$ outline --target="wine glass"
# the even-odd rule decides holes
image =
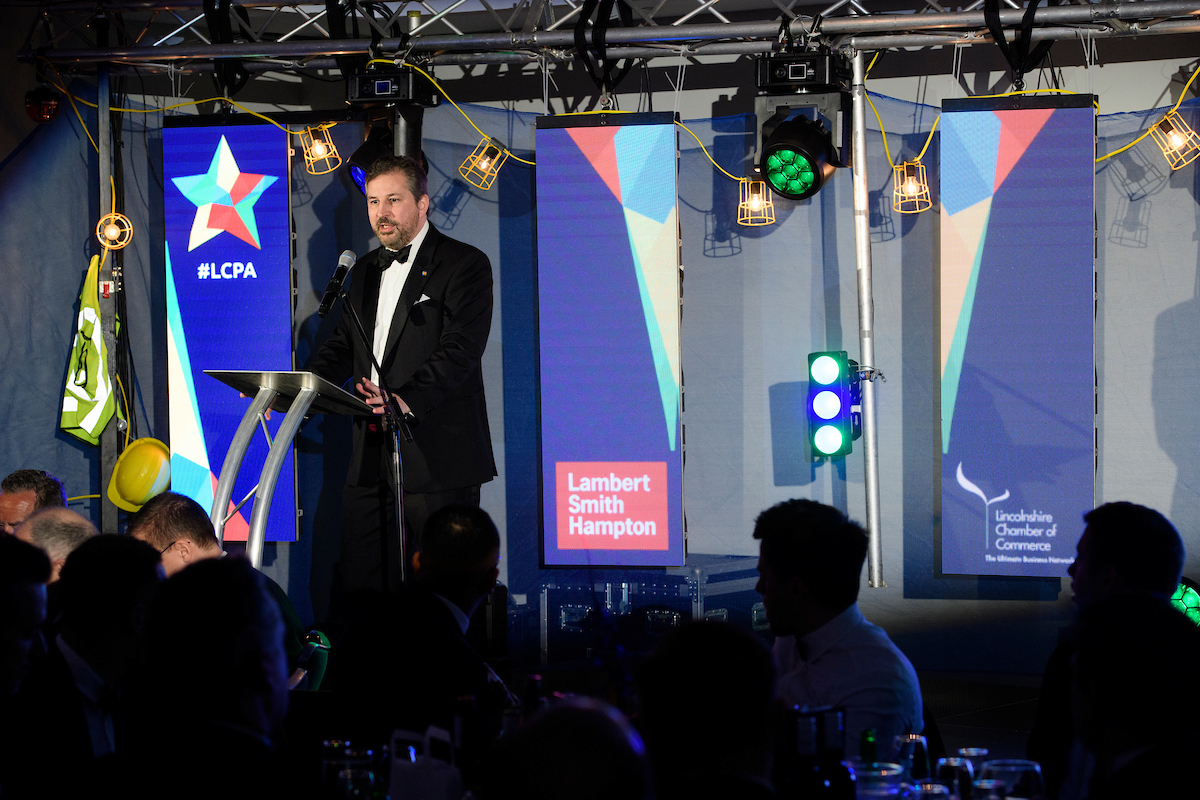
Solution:
[[[973,800],[1005,800],[1005,785],[1003,781],[994,779],[981,779],[975,781],[973,785]]]
[[[940,783],[923,782],[916,785],[916,796],[915,800],[950,800],[951,796],[950,788]]]
[[[983,762],[989,754],[988,748],[982,747],[964,747],[958,749],[958,755],[969,760],[975,772],[978,773]]]
[[[1035,761],[1020,759],[998,759],[984,762],[980,774],[980,778],[1004,781],[1004,798],[1040,798],[1044,796],[1045,787],[1039,764]]]
[[[962,800],[970,800],[972,784],[974,777],[972,764],[968,759],[957,757],[951,758],[939,758],[937,762],[934,777],[936,781],[949,787],[952,795],[956,796]]]
[[[930,765],[928,753],[927,741],[924,735],[910,733],[895,736],[893,744],[893,750],[896,754],[894,759],[904,767],[906,778],[912,782],[930,777]]]

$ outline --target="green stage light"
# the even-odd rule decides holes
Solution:
[[[811,456],[814,460],[842,457],[852,452],[852,443],[856,433],[855,416],[852,411],[854,389],[858,383],[857,366],[848,359],[846,351],[827,351],[809,354],[809,378],[807,400],[808,433]]]
[[[819,123],[801,116],[779,123],[765,138],[759,168],[768,184],[774,192],[788,199],[801,200],[816,194],[831,177],[835,169],[831,137]]]
[[[1200,624],[1200,594],[1185,582],[1181,582],[1171,598],[1171,603],[1186,616],[1195,623]]]

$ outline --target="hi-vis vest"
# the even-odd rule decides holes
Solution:
[[[98,294],[99,256],[92,256],[81,294],[76,335],[70,358],[64,394],[60,426],[65,431],[93,445],[98,444],[101,433],[116,410],[116,404],[107,366],[107,352],[103,337]]]

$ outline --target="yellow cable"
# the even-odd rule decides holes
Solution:
[[[681,122],[675,120],[675,124],[682,128],[694,137],[700,145],[704,153],[715,167],[721,172],[730,178],[736,181],[740,181],[744,180],[733,175],[720,166],[713,158],[697,135]]]
[[[88,499],[96,499],[101,498],[101,494],[89,494],[80,496],[70,497],[66,499],[67,503],[71,502]]]
[[[876,108],[870,98],[868,93],[864,92],[864,95],[868,101],[875,115],[879,125],[886,157],[892,169],[896,166],[893,160],[889,150],[883,124],[879,114]]]
[[[114,372],[114,376],[120,389],[126,417],[126,428],[125,447],[129,447],[131,429],[130,418],[130,411],[126,394],[119,373]]]
[[[366,66],[369,67],[374,64],[379,63],[384,63],[390,65],[395,66],[394,61],[390,59],[373,58],[368,61]]]
[[[485,139],[491,140],[492,138],[482,131],[446,92],[442,86],[428,73],[414,64],[404,64],[423,76],[432,83],[435,88],[441,93],[480,135]],[[536,166],[536,162],[531,160],[527,160],[517,156],[506,146],[502,146],[504,151],[513,159],[529,165]],[[380,61],[385,61],[382,59],[376,59]]]
[[[883,51],[876,51],[872,59],[868,65],[864,74],[864,82],[867,76],[868,77],[871,70]]]
[[[90,142],[98,154],[99,150],[98,146],[95,140],[91,135],[81,114],[76,106],[72,95],[68,92],[64,91],[73,110],[80,122],[81,126]]]
[[[915,160],[919,162],[924,155],[932,141],[933,136],[940,121],[940,114],[939,114],[932,126],[928,137],[924,146],[918,155]]]
[[[1151,135],[1151,132],[1158,122],[1156,122],[1139,137],[1128,144],[1118,149],[1096,158],[1094,163],[1098,163],[1128,150],[1135,146]],[[1185,85],[1178,99],[1169,112],[1164,116],[1169,116],[1176,111],[1186,96],[1188,90],[1198,74],[1200,74],[1200,67],[1199,65]]]

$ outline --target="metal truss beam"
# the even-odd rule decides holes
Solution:
[[[442,10],[420,20],[410,41],[384,37],[373,50],[371,39],[297,38],[296,33],[317,28],[316,21],[326,14],[324,7],[283,6],[263,0],[248,0],[241,6],[279,16],[281,11],[299,12],[300,25],[290,13],[277,34],[266,34],[264,24],[256,34],[260,40],[225,44],[207,43],[192,11],[202,7],[203,0],[125,0],[96,6],[79,2],[48,5],[43,13],[59,16],[65,25],[79,22],[66,14],[168,14],[188,24],[179,27],[162,25],[168,36],[153,35],[155,46],[68,48],[59,44],[36,53],[52,62],[84,70],[92,65],[129,63],[162,68],[205,68],[212,59],[273,60],[271,67],[313,68],[335,57],[415,52],[434,64],[519,63],[543,58],[556,62],[571,59],[576,44],[570,26],[557,30],[577,9],[557,14],[542,2],[520,5],[506,24],[492,8],[486,22],[500,22],[505,30],[448,34],[422,33],[439,21],[458,31],[449,18],[466,0],[451,0]],[[860,50],[984,43],[991,41],[982,10],[943,11],[929,0],[915,12],[861,13],[862,3],[838,0],[817,15],[796,15],[788,23],[792,36]],[[688,55],[754,53],[779,49],[780,18],[737,22],[687,23],[695,14],[713,6],[713,0],[690,0],[696,5],[670,22],[607,30],[610,58],[677,57],[685,45]],[[1083,35],[1105,38],[1200,32],[1200,0],[1146,0],[1142,2],[1100,2],[1038,8],[1032,38],[1036,40],[1072,38]],[[1001,24],[1014,31],[1023,17],[1023,8],[1001,9]],[[175,34],[189,30],[201,41],[167,44]],[[792,6],[759,10],[765,16],[782,10],[793,17]],[[359,8],[358,13],[379,32],[379,22]],[[519,30],[515,23],[521,11],[531,15]],[[399,18],[404,5],[398,6],[388,23]],[[32,50],[19,54],[24,61],[35,57]],[[537,24],[556,19],[544,30]],[[826,13],[845,12],[842,16],[824,17]]]

